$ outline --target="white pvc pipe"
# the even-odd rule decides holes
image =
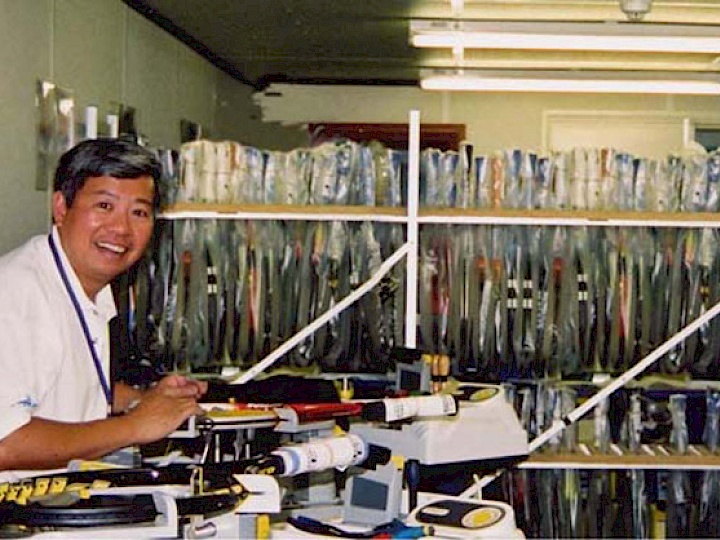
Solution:
[[[543,432],[529,444],[529,453],[533,452],[581,418],[603,400],[637,376],[668,352],[714,318],[720,314],[720,301],[697,319],[690,323],[663,343],[635,365],[579,406],[566,415],[565,420],[556,420],[549,429]],[[495,473],[479,479],[460,495],[468,497],[480,493],[481,489],[505,472],[500,470]]]
[[[85,139],[96,139],[98,135],[98,108],[95,106],[88,106],[85,110]]]
[[[411,110],[409,119],[408,178],[407,196],[408,202],[407,209],[408,213],[407,220],[407,242],[410,248],[408,253],[406,267],[406,288],[405,347],[410,348],[416,348],[417,320],[418,249],[419,225],[418,219],[419,201],[419,157],[420,135],[420,113],[416,110]]]
[[[119,116],[115,114],[107,114],[106,117],[106,121],[108,132],[108,136],[111,138],[119,138]]]
[[[565,421],[556,420],[551,427],[533,440],[528,447],[531,453],[567,427],[578,420],[604,399],[637,376],[668,352],[714,318],[720,313],[720,302],[701,316],[687,325],[644,358],[582,404],[566,415]]]

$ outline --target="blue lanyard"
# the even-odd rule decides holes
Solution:
[[[108,383],[102,368],[101,362],[98,356],[86,321],[76,295],[73,290],[63,265],[52,235],[48,235],[48,239],[55,263],[66,289],[75,309],[78,319],[80,323],[89,349],[92,357],[99,381],[106,399],[108,407],[109,412],[112,406],[112,394]]]

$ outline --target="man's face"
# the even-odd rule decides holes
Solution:
[[[58,230],[63,248],[87,295],[93,300],[98,291],[135,263],[142,255],[152,234],[154,221],[153,204],[154,186],[152,177],[146,176],[135,179],[121,179],[104,176],[88,178],[82,188],[76,193],[72,206],[68,207],[62,192],[53,193],[53,217]]]

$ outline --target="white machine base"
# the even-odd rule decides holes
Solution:
[[[418,419],[395,429],[379,424],[352,424],[350,431],[370,443],[390,448],[394,454],[403,456],[406,460],[414,459],[425,465],[431,465],[521,456],[528,455],[527,434],[522,428],[515,411],[507,402],[502,387],[493,385],[465,384],[477,388],[478,401],[461,401],[457,416]]]
[[[434,501],[420,505],[404,520],[408,526],[433,526],[435,536],[444,538],[481,539],[525,539],[524,533],[517,528],[512,507],[502,502],[452,497],[440,497]]]

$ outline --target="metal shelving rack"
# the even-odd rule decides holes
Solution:
[[[161,213],[161,219],[228,219],[318,221],[370,221],[405,224],[407,228],[407,242],[391,255],[378,273],[367,282],[368,288],[378,281],[404,256],[407,264],[405,346],[416,347],[418,243],[419,226],[427,224],[619,227],[716,228],[720,228],[720,213],[663,213],[624,211],[601,211],[502,209],[419,208],[419,154],[420,112],[413,109],[409,115],[408,203],[406,208],[393,208],[358,206],[296,206],[253,204],[178,203]],[[685,455],[661,455],[533,454],[520,468],[679,469],[720,469],[720,455],[699,452]],[[604,397],[628,383],[664,354],[661,346],[551,428],[530,443],[531,453],[590,410]],[[236,382],[246,382],[268,367],[308,335],[359,298],[359,293],[317,319],[240,377]],[[689,336],[702,324],[720,314],[720,303],[665,343],[668,349]]]
[[[545,469],[626,470],[720,470],[720,455],[711,453],[703,446],[690,446],[687,454],[679,455],[659,445],[644,445],[643,452],[635,454],[617,450],[611,453],[586,453],[582,452],[538,453],[533,454],[524,462],[517,465],[518,469],[540,470]]]

